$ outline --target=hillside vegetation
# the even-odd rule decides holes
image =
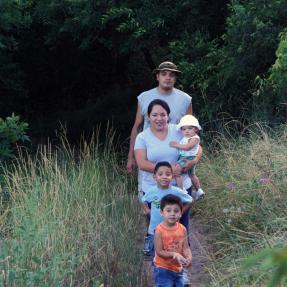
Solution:
[[[135,194],[136,186],[134,179],[126,174],[115,146],[113,133],[107,133],[106,138],[110,140],[101,145],[96,137],[89,144],[83,140],[80,150],[73,150],[66,140],[62,140],[61,147],[53,148],[49,145],[40,146],[35,156],[29,156],[22,150],[11,167],[2,167],[1,217],[0,260],[0,286],[98,286],[146,286],[146,279],[142,274],[142,263],[141,248],[144,225]],[[268,272],[262,270],[262,266],[255,263],[247,270],[241,268],[246,258],[268,247],[286,247],[287,235],[286,197],[287,171],[287,129],[283,127],[276,132],[262,128],[258,125],[246,131],[245,136],[234,138],[217,134],[212,143],[204,147],[205,153],[198,167],[198,173],[208,196],[196,206],[195,216],[203,225],[211,250],[208,254],[209,262],[206,268],[211,286],[264,286],[277,267],[276,262],[271,266],[267,265]]]
[[[268,262],[265,262],[265,269],[260,265],[255,265],[251,268],[242,270],[241,266],[246,258],[264,248],[286,247],[287,241],[287,193],[286,189],[287,183],[287,130],[285,126],[275,132],[259,125],[255,125],[247,131],[250,135],[238,138],[226,137],[218,135],[216,140],[212,143],[210,153],[206,153],[200,164],[200,177],[208,194],[206,200],[199,205],[199,212],[206,228],[208,238],[214,251],[210,256],[211,263],[209,270],[213,286],[266,286],[267,278],[275,274],[279,262],[273,261],[271,254]],[[287,259],[285,254],[285,265]],[[286,276],[286,266],[284,272]]]

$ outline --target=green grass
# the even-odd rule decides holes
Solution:
[[[234,139],[230,137],[219,136],[216,142],[217,149],[206,152],[199,165],[198,172],[204,187],[208,192],[206,200],[199,205],[198,212],[203,219],[212,249],[210,256],[211,263],[208,269],[211,281],[211,286],[266,286],[266,282],[276,267],[265,270],[256,264],[251,268],[243,270],[241,266],[249,256],[265,248],[282,247],[287,245],[287,193],[286,189],[287,183],[287,130],[285,126],[276,133],[267,130],[258,125],[255,132],[248,131],[250,135]],[[287,282],[285,279],[282,286],[287,286]]]
[[[52,148],[50,144],[40,147],[33,157],[21,150],[17,160],[8,168],[3,167],[2,201],[0,207],[0,286],[102,286],[147,286],[142,266],[141,246],[144,227],[135,194],[136,186],[134,179],[126,174],[124,164],[120,157],[126,155],[117,153],[118,148],[113,133],[107,131],[105,143],[100,143],[97,137],[91,139],[90,144],[82,140],[80,149],[74,150],[63,136],[59,148]],[[277,269],[277,255],[266,263],[263,258],[269,251],[258,254],[259,261],[249,260],[246,269],[241,268],[247,258],[267,248],[278,248],[286,246],[287,236],[287,202],[286,198],[287,174],[287,131],[284,127],[276,132],[272,132],[257,126],[256,131],[248,130],[248,135],[237,138],[227,137],[218,134],[210,145],[210,150],[204,149],[204,155],[197,170],[207,195],[206,199],[198,204],[196,215],[201,217],[207,239],[212,249],[209,253],[210,263],[206,266],[210,283],[202,286],[266,286],[270,276]],[[282,279],[281,286],[287,286],[286,279]]]
[[[141,225],[134,192],[135,185],[131,178],[127,176],[116,155],[113,145],[113,134],[107,134],[107,138],[112,138],[102,146],[94,138],[89,145],[83,141],[81,151],[74,151],[64,139],[60,149],[52,149],[50,145],[40,147],[35,158],[22,154],[9,170],[5,169],[6,192],[10,192],[10,201],[6,203],[2,201],[0,222],[1,226],[0,253],[0,286],[99,286],[104,283],[113,286],[143,286],[144,279],[141,274],[141,257],[138,244],[142,234],[136,226]]]

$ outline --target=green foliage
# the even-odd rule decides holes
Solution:
[[[0,80],[0,93],[3,97],[0,99],[1,111],[5,113],[11,113],[11,109],[15,106],[16,101],[20,106],[27,93],[25,85],[25,76],[16,56],[19,51],[19,35],[23,30],[28,29],[31,21],[30,15],[21,13],[25,6],[16,1],[4,0],[0,2]]]
[[[19,141],[29,141],[29,137],[25,134],[28,128],[28,123],[21,121],[19,116],[13,114],[9,117],[7,117],[4,119],[0,118],[0,161],[8,159],[13,157],[13,146]]]
[[[231,1],[229,7],[225,33],[216,39],[212,39],[207,33],[184,34],[170,46],[171,51],[176,59],[183,63],[184,73],[183,85],[186,90],[190,90],[194,97],[194,105],[201,116],[212,121],[224,113],[229,117],[239,118],[243,122],[251,118],[259,107],[254,103],[258,86],[257,77],[264,77],[275,60],[275,52],[279,44],[278,35],[285,29],[287,10],[286,1],[259,1],[252,0],[248,1]],[[272,103],[269,101],[268,108],[272,110]]]
[[[177,85],[193,96],[194,112],[206,123],[205,128],[219,128],[216,118],[235,118],[241,122],[242,126],[255,119],[263,119],[269,122],[281,121],[285,117],[283,106],[285,81],[282,56],[284,52],[284,29],[286,28],[287,8],[284,0],[212,1],[203,0],[183,1],[132,1],[75,1],[65,0],[13,1],[3,0],[0,4],[0,71],[1,115],[9,115],[12,110],[19,114],[24,114],[32,124],[34,120],[50,122],[52,131],[62,113],[80,113],[90,106],[97,106],[103,97],[121,97],[121,93],[135,95],[131,98],[129,108],[133,111],[136,104],[136,94],[155,85],[151,72],[159,62],[167,59],[175,61],[184,72]],[[101,112],[98,121],[106,122],[110,117],[109,113]],[[123,113],[118,123],[127,121]],[[126,104],[122,102],[118,109],[124,109]]]
[[[286,31],[279,34],[279,38],[280,42],[276,51],[276,59],[275,63],[271,66],[266,76],[264,77],[257,77],[256,80],[257,85],[257,89],[253,96],[253,104],[255,109],[261,112],[255,112],[252,116],[254,120],[258,120],[271,122],[282,121],[286,120],[287,116],[287,105],[286,101],[287,81],[286,75],[287,69],[287,35]]]
[[[253,267],[259,261],[263,261],[261,264],[261,270],[270,274],[270,278],[266,286],[268,287],[272,287],[276,286],[280,283],[284,276],[287,277],[287,247],[283,248],[279,248],[262,250],[257,254],[247,259],[243,266],[243,271]]]

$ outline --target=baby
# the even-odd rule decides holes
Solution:
[[[177,126],[177,128],[181,130],[183,137],[179,143],[172,141],[170,142],[170,146],[179,149],[179,154],[178,164],[182,167],[186,165],[186,160],[191,160],[195,157],[197,153],[199,148],[200,138],[198,134],[201,129],[198,120],[194,116],[190,115],[184,115]],[[205,193],[201,188],[201,185],[199,179],[195,173],[195,166],[193,166],[188,172],[189,175],[195,188],[194,196],[196,201],[203,197]],[[183,181],[181,176],[176,176],[177,187],[183,188]]]

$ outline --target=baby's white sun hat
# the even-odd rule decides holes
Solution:
[[[187,115],[183,116],[180,120],[180,121],[177,126],[177,129],[179,129],[184,126],[193,126],[197,128],[199,129],[197,130],[201,130],[201,126],[200,126],[198,121],[197,118],[191,115]]]

